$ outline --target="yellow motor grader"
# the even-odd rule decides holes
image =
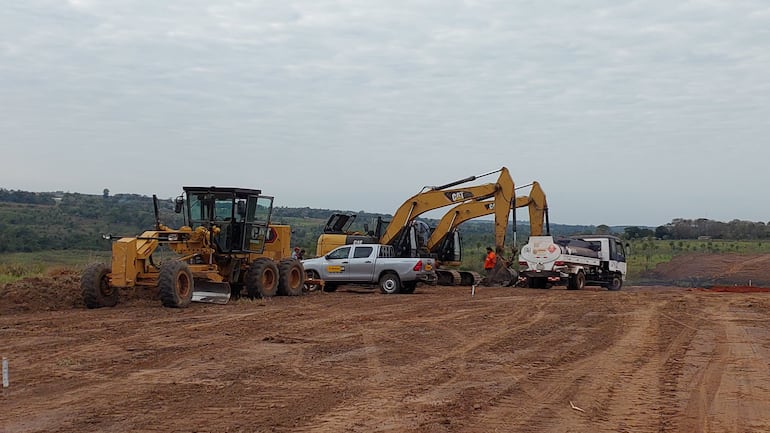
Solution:
[[[244,289],[249,297],[294,296],[302,294],[305,276],[301,261],[291,258],[291,228],[287,225],[270,225],[274,197],[262,195],[260,190],[224,187],[183,187],[184,193],[175,199],[175,211],[180,214],[184,211],[185,225],[175,230],[160,223],[157,197],[153,197],[154,201],[156,228],[135,237],[104,237],[113,240],[111,266],[97,262],[87,266],[80,279],[83,298],[88,309],[117,305],[119,288],[141,287],[157,289],[163,306],[180,308],[187,307],[192,301],[225,304],[233,296],[240,296]]]

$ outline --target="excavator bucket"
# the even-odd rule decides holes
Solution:
[[[512,286],[518,281],[518,273],[514,270],[508,267],[504,260],[499,260],[495,267],[483,281],[484,284],[490,286]]]
[[[196,279],[194,283],[194,289],[192,299],[193,302],[211,303],[218,304],[227,304],[231,295],[231,288],[229,283],[223,282],[214,282]]]

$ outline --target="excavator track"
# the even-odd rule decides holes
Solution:
[[[471,271],[461,271],[460,273],[461,277],[461,281],[459,285],[467,286],[478,285],[483,278],[479,273]]]
[[[462,285],[462,279],[460,271],[453,270],[441,269],[437,271],[438,280],[437,283],[438,285],[447,286],[455,286]]]

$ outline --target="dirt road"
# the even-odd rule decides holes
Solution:
[[[197,304],[186,310],[163,309],[154,301],[135,299],[113,308],[94,310],[78,308],[46,312],[13,312],[0,316],[0,355],[9,358],[10,384],[0,399],[0,431],[7,432],[598,432],[770,432],[770,293],[711,293],[670,288],[627,287],[622,292],[480,288],[472,299],[468,288],[420,287],[414,295],[385,296],[371,291],[344,288],[335,293],[314,292],[302,297],[254,301],[242,300],[224,306]]]

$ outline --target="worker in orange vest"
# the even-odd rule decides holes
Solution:
[[[495,267],[497,258],[495,252],[491,247],[486,247],[487,254],[484,263],[484,269],[488,277],[492,271]]]

